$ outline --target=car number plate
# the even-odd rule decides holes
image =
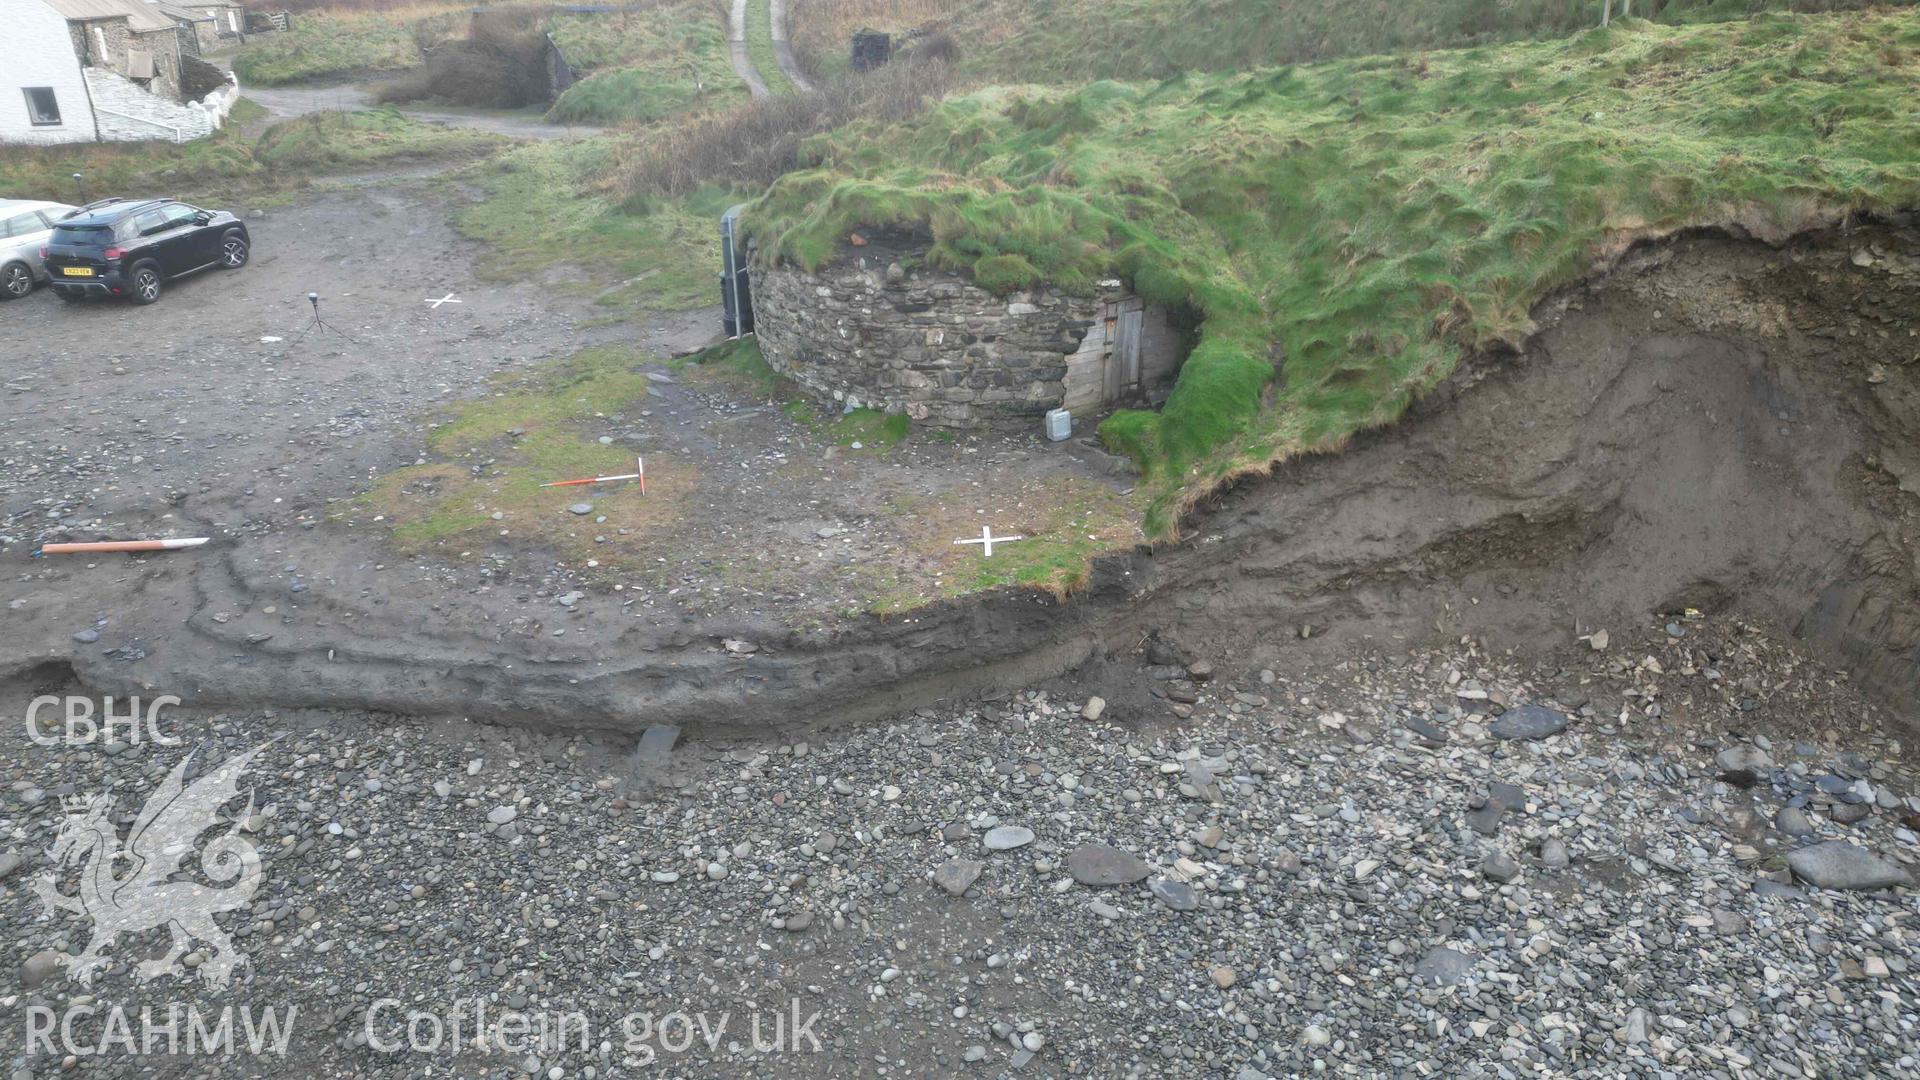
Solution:
[[[89,277],[93,276],[93,269],[84,267],[65,267],[61,269],[65,276],[74,277]]]

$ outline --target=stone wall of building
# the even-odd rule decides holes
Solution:
[[[752,276],[756,329],[764,357],[773,368],[815,394],[839,404],[879,408],[940,425],[961,427],[998,421],[1030,420],[1063,403],[1070,363],[1107,306],[1128,296],[1118,282],[1109,283],[1094,297],[1070,296],[1045,288],[1005,295],[990,293],[961,276],[925,268],[922,245],[910,237],[869,239],[817,274],[786,266],[756,268]]]
[[[201,54],[201,34],[196,30],[196,26],[209,26],[205,36],[210,40],[212,35],[209,23],[192,21],[183,17],[176,17],[176,49],[183,62],[189,58],[199,58]],[[183,74],[183,94],[185,79]]]
[[[177,103],[187,100],[183,92],[181,74],[181,35],[175,26],[166,29],[134,33],[132,48],[147,52],[152,58],[154,74],[145,87],[155,95]]]
[[[181,79],[181,30],[171,23],[164,29],[134,31],[126,17],[69,22],[69,32],[76,55],[84,65],[126,76],[131,70],[130,53],[145,52],[152,60],[153,76],[145,81],[145,89],[156,95],[178,102],[184,100]]]
[[[182,36],[181,49],[182,55],[202,56],[204,52],[217,46],[219,39],[216,20],[202,16],[182,23]]]
[[[68,22],[68,27],[76,55],[83,65],[103,68],[114,71],[125,71],[128,50],[136,47],[126,17],[80,22]]]

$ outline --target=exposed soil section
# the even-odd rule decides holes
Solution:
[[[1603,281],[1556,298],[1537,314],[1548,325],[1518,357],[1479,362],[1397,428],[1371,435],[1337,457],[1301,462],[1226,499],[1194,549],[1205,556],[1162,560],[1188,571],[1161,586],[1174,597],[1168,620],[1189,636],[1221,638],[1213,628],[1251,622],[1410,637],[1472,631],[1512,647],[1567,640],[1626,614],[1731,606],[1777,623],[1909,709],[1916,678],[1915,504],[1907,461],[1920,428],[1915,367],[1920,357],[1920,239],[1910,227],[1875,226],[1805,238],[1779,250],[1750,242],[1703,235],[1638,249]]]
[[[1729,606],[1793,632],[1909,711],[1914,680],[1915,493],[1901,486],[1916,431],[1913,312],[1920,311],[1920,240],[1904,221],[1803,238],[1787,247],[1702,235],[1639,249],[1610,277],[1542,305],[1543,329],[1520,355],[1476,363],[1397,428],[1366,437],[1344,454],[1298,463],[1220,499],[1198,537],[1174,549],[1103,560],[1086,592],[1066,602],[1015,592],[932,606],[898,618],[852,618],[809,627],[754,611],[632,605],[605,594],[564,611],[530,582],[486,583],[450,572],[395,573],[380,547],[295,516],[293,527],[196,557],[22,567],[0,648],[9,669],[68,664],[100,691],[150,686],[194,700],[361,707],[598,729],[632,729],[648,723],[780,725],[877,715],[940,698],[1017,685],[1138,645],[1156,630],[1168,643],[1254,662],[1342,646],[1359,635],[1393,645],[1473,632],[1501,645],[1555,644],[1656,611]],[[68,639],[99,610],[111,618],[99,644],[78,648]],[[230,520],[189,499],[176,511],[210,527]],[[1150,684],[1112,691],[1122,711]]]

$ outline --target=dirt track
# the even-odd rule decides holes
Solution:
[[[768,0],[773,50],[778,66],[797,89],[804,92],[816,89],[798,62],[792,50],[789,35],[789,22],[786,0]]]
[[[1016,507],[1043,478],[1077,474],[1083,483],[1125,486],[1099,453],[1022,438],[913,441],[888,455],[841,447],[764,400],[732,400],[696,372],[670,376],[663,358],[712,339],[718,319],[708,311],[642,325],[609,325],[572,270],[500,283],[476,276],[490,253],[454,233],[443,218],[448,189],[427,180],[342,185],[253,220],[256,258],[244,271],[177,282],[156,306],[63,305],[44,291],[5,310],[19,329],[9,367],[8,457],[0,481],[0,547],[26,574],[0,638],[0,669],[76,665],[93,678],[165,681],[220,700],[349,701],[376,707],[616,728],[661,715],[700,719],[716,692],[755,697],[754,678],[724,675],[746,661],[719,652],[722,638],[746,638],[783,651],[796,625],[835,624],[880,574],[932,579],[940,565],[905,548],[940,515],[888,512],[892,503],[933,500],[966,515]],[[445,555],[407,559],[387,547],[388,524],[349,505],[377,477],[415,461],[437,406],[482,395],[496,378],[598,344],[617,344],[661,359],[646,365],[655,382],[639,415],[607,419],[608,430],[647,454],[662,453],[703,491],[675,525],[671,547],[647,551],[649,588],[624,592],[584,580],[577,561],[502,541],[482,564]],[[31,560],[34,546],[60,536],[187,535],[219,538],[191,560]],[[856,629],[875,651],[839,661],[830,686],[865,664],[886,673],[905,621]],[[643,679],[645,693],[594,681],[608,671]],[[949,559],[952,533],[916,541]],[[578,609],[555,598],[584,587],[593,593]],[[557,693],[532,672],[568,670]],[[319,293],[324,326],[314,323],[307,292]],[[811,641],[841,642],[839,629],[818,629]],[[676,672],[668,686],[654,684],[663,661]],[[453,678],[462,702],[443,697]]]
[[[1777,250],[1709,236],[1646,249],[1611,278],[1542,309],[1546,329],[1521,356],[1479,364],[1404,426],[1225,497],[1189,545],[1105,560],[1090,591],[1067,604],[1018,593],[801,632],[744,611],[642,618],[608,603],[569,613],[564,638],[523,623],[524,600],[442,574],[394,574],[379,544],[318,527],[326,506],[315,494],[392,462],[365,434],[574,333],[568,308],[527,284],[486,291],[444,256],[403,268],[404,289],[345,295],[328,272],[291,274],[267,260],[236,278],[189,282],[157,309],[60,311],[36,298],[27,318],[104,327],[148,347],[98,358],[73,335],[10,369],[11,400],[34,403],[9,420],[8,559],[22,560],[0,646],[6,670],[70,665],[99,690],[161,685],[192,699],[374,708],[627,731],[648,723],[792,725],[863,716],[1027,682],[1136,645],[1154,630],[1206,652],[1265,662],[1342,646],[1357,635],[1392,643],[1479,632],[1506,646],[1556,642],[1655,610],[1731,605],[1802,637],[1911,709],[1915,533],[1902,481],[1915,424],[1909,319],[1919,281],[1912,230],[1878,227]],[[72,527],[120,526],[123,507],[157,498],[195,527],[253,538],[205,556],[84,565],[23,562],[51,515]],[[372,347],[261,345],[259,335],[298,332],[308,286],[328,295],[328,316]],[[310,228],[342,233],[319,266],[339,267],[398,230],[442,228],[401,215],[383,231],[321,217]],[[202,337],[194,295],[234,287],[256,310]],[[434,319],[469,324],[473,347],[419,352]],[[125,378],[157,344],[183,357],[140,384]],[[330,448],[312,464],[286,468],[287,441]],[[458,311],[428,311],[419,298],[452,290],[470,298]],[[190,451],[194,481],[153,479]],[[201,372],[201,363],[253,373],[238,387]],[[107,620],[96,645],[71,640],[97,616]],[[721,648],[728,638],[758,642],[751,657]],[[428,363],[397,374],[401,353]],[[169,402],[160,418],[134,404]]]
[[[747,5],[751,0],[732,0],[728,10],[728,29],[727,34],[730,62],[735,72],[746,84],[752,97],[757,99],[769,96],[770,91],[752,61],[746,42]]]
[[[375,107],[371,83],[311,83],[271,87],[247,87],[245,97],[267,109],[268,116],[257,125],[263,129],[270,124],[315,112],[346,111]],[[474,128],[511,138],[528,139],[581,138],[600,133],[601,128],[583,125],[563,125],[548,123],[535,112],[503,112],[496,110],[430,108],[408,105],[399,107],[399,111],[417,121],[453,127]]]

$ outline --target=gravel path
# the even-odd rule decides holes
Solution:
[[[604,129],[585,125],[560,125],[549,123],[534,113],[484,110],[436,109],[402,105],[395,108],[408,117],[421,122],[487,131],[510,138],[529,139],[582,138],[598,134]],[[370,85],[350,83],[245,88],[244,95],[269,111],[268,123],[322,111],[347,111],[378,107],[373,98]]]
[[[789,26],[786,0],[766,0],[769,4],[772,44],[777,63],[796,88],[803,92],[813,91],[815,87],[799,65],[792,51],[788,32]]]
[[[729,12],[727,32],[730,62],[737,75],[747,84],[751,96],[756,99],[769,97],[770,91],[755,66],[748,51],[746,36],[747,7],[749,0],[733,0]]]
[[[1695,618],[1669,628],[1616,629],[1608,651],[1579,646],[1526,666],[1466,642],[1440,651],[1366,655],[1284,671],[1225,671],[1159,641],[1069,680],[843,731],[720,743],[657,732],[638,747],[464,725],[349,714],[164,714],[159,727],[181,746],[35,747],[19,724],[1,727],[0,926],[17,969],[0,993],[0,1022],[87,1006],[298,1007],[285,1056],[149,1060],[114,1049],[94,1059],[12,1050],[13,1075],[571,1076],[1052,1076],[1232,1078],[1279,1076],[1917,1076],[1913,891],[1845,888],[1846,857],[1907,881],[1920,852],[1912,771],[1882,714],[1827,670],[1739,623]],[[218,918],[246,960],[221,991],[169,974],[141,984],[129,962],[162,951],[164,933],[123,937],[90,989],[58,969],[89,937],[86,917],[46,911],[29,886],[44,873],[70,894],[79,868],[48,866],[64,795],[113,791],[128,818],[190,747],[203,769],[274,738],[247,771],[258,815],[245,823],[266,875],[246,908]],[[582,1015],[591,1034],[560,1046],[465,1049],[402,1042],[406,1013]],[[774,1016],[799,1018],[798,1050],[756,1050],[749,1023],[771,1044]],[[1154,693],[1124,702],[1095,699],[1126,679],[1147,680]],[[97,1046],[105,1021],[81,1016],[74,1038]],[[186,967],[206,969],[218,951],[198,941]],[[24,712],[25,689],[0,702],[6,716]]]

